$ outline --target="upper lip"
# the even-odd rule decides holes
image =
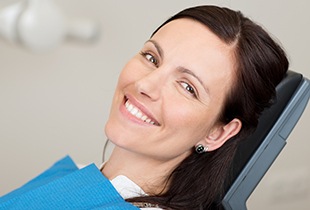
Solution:
[[[128,99],[132,105],[133,104],[136,107],[155,123],[155,125],[158,125],[159,127],[160,123],[155,118],[151,112],[143,105],[139,102],[132,96],[128,94],[126,94],[125,97],[125,103]]]

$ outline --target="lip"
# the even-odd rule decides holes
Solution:
[[[139,124],[148,125],[152,126],[152,125],[156,126],[160,126],[160,124],[155,118],[153,115],[146,107],[136,100],[133,96],[129,95],[125,95],[124,98],[122,105],[120,107],[120,111],[128,118],[132,121],[133,121]],[[125,106],[125,104],[127,101],[127,100],[134,106],[138,108],[141,112],[154,122],[154,124],[151,124],[140,119],[139,119],[131,114],[132,113],[129,113]]]

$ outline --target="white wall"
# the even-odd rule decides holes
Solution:
[[[104,124],[108,116],[110,103],[118,74],[127,60],[136,53],[153,30],[162,22],[174,13],[188,6],[211,3],[228,6],[240,10],[262,24],[275,36],[279,38],[289,55],[291,62],[291,68],[310,78],[310,64],[308,50],[310,46],[310,14],[308,10],[310,2],[306,0],[288,1],[275,0],[271,1],[267,0],[248,1],[244,0],[198,1],[194,3],[184,0],[170,1],[160,0],[153,2],[139,0],[125,1],[78,0],[56,0],[58,4],[69,17],[89,17],[99,20],[102,30],[101,37],[98,42],[90,45],[69,42],[47,54],[35,54],[0,39],[0,164],[1,168],[0,179],[0,195],[5,193],[19,186],[39,173],[64,155],[69,154],[79,163],[85,163],[94,162],[100,165],[102,149],[105,139],[103,131]],[[310,205],[310,169],[307,162],[309,158],[308,148],[310,148],[309,137],[310,111],[308,107],[289,139],[288,144],[275,163],[249,199],[249,209],[307,209]],[[5,0],[0,3],[0,8],[15,1]]]

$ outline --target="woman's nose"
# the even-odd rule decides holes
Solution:
[[[154,101],[158,100],[161,96],[162,91],[164,86],[165,80],[166,82],[165,76],[160,69],[157,69],[145,75],[141,78],[135,82],[135,87],[138,92],[143,95],[149,98]]]

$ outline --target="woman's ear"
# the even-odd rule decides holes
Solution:
[[[238,119],[235,118],[227,124],[225,125],[217,125],[208,135],[205,140],[206,142],[204,143],[208,146],[208,150],[211,151],[218,149],[220,147],[228,140],[232,137],[238,134],[241,129],[242,125],[242,122]]]

